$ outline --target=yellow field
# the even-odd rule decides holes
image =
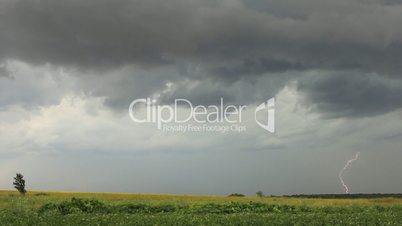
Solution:
[[[160,194],[143,194],[121,193],[96,193],[74,192],[60,192],[38,191],[31,191],[22,199],[25,205],[33,207],[38,207],[46,203],[67,200],[73,197],[82,198],[95,198],[104,202],[111,204],[140,203],[153,205],[168,204],[186,205],[206,203],[221,203],[234,201],[237,202],[261,202],[273,204],[303,205],[316,207],[329,206],[358,206],[381,205],[402,205],[402,199],[396,198],[383,198],[361,199],[332,199],[310,198],[269,197],[262,198],[249,196],[243,197],[210,196],[208,195],[182,195]],[[6,208],[13,207],[16,198],[19,199],[19,193],[15,191],[0,191],[0,208]]]

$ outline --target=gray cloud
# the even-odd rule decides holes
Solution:
[[[106,105],[119,109],[126,107],[133,98],[161,93],[165,88],[166,83],[170,82],[181,88],[166,94],[165,101],[180,95],[201,103],[207,103],[221,96],[234,101],[254,102],[273,95],[290,80],[301,80],[301,89],[307,93],[312,103],[321,106],[321,101],[328,101],[327,105],[333,106],[330,112],[340,110],[338,116],[381,113],[399,108],[400,104],[390,95],[393,91],[379,79],[377,85],[382,88],[360,93],[348,92],[349,98],[340,101],[335,98],[318,98],[313,94],[320,91],[322,84],[307,84],[300,75],[313,70],[345,71],[357,71],[364,74],[374,73],[385,79],[400,79],[402,70],[402,33],[398,29],[402,21],[402,6],[395,1],[357,0],[324,0],[280,1],[234,0],[220,1],[174,0],[169,2],[158,0],[91,0],[87,1],[69,0],[52,1],[48,0],[2,0],[0,4],[0,60],[15,59],[32,64],[49,64],[58,66],[78,68],[82,73],[75,76],[83,81],[82,88],[88,93],[98,96],[106,96]],[[381,111],[372,110],[367,106],[373,96],[383,97]],[[337,80],[331,79],[328,83],[342,81],[353,86],[356,77],[340,76]],[[135,69],[116,76],[115,71],[126,67]],[[197,65],[198,71],[187,70],[188,65]],[[199,84],[191,89],[182,81]],[[321,112],[328,113],[325,107],[317,107]],[[367,108],[360,108],[356,102],[363,104]],[[102,75],[93,77],[94,72]],[[368,83],[364,80],[361,85]]]
[[[345,72],[316,72],[299,80],[298,88],[306,94],[308,102],[316,109],[325,113],[326,117],[351,117],[370,116],[384,113],[398,109],[402,107],[401,103],[402,95],[402,81],[398,79],[393,79],[380,76],[376,74],[366,74],[356,71],[347,71]]]
[[[216,60],[234,63],[230,60],[240,61],[243,68],[239,73],[249,72],[258,73],[290,69],[325,67],[353,67],[377,70],[392,67],[400,68],[395,57],[400,56],[400,33],[393,31],[402,19],[398,14],[402,9],[398,6],[388,8],[373,1],[327,1],[305,0],[301,2],[285,1],[281,4],[274,1],[245,1],[244,5],[237,1],[224,1],[220,3],[177,0],[168,2],[155,0],[150,1],[128,0],[107,1],[109,0],[80,2],[75,0],[49,1],[35,1],[19,0],[17,1],[6,1],[0,23],[3,32],[0,36],[3,57],[14,57],[34,63],[50,62],[63,65],[73,65],[97,67],[130,64],[139,64],[154,65],[174,63],[176,59],[197,60],[209,65]],[[292,16],[294,10],[303,16],[297,19]],[[271,11],[282,12],[280,17]],[[231,65],[235,68],[228,72],[238,69],[239,65]],[[293,6],[302,6],[295,10]],[[372,66],[374,61],[379,66]]]
[[[75,84],[76,80],[70,76],[64,71],[48,66],[33,67],[27,64],[19,62],[10,62],[3,68],[0,67],[0,75],[2,71],[6,71],[2,73],[8,77],[2,78],[0,76],[0,111],[11,106],[20,106],[31,109],[36,108],[39,106],[45,106],[58,104],[63,97],[69,94],[77,92],[75,89]]]
[[[0,65],[0,77],[14,78],[13,77],[13,72],[8,69],[7,65]]]
[[[0,188],[13,189],[10,180],[16,171],[22,171],[29,180],[30,189],[181,193],[223,194],[238,192],[253,195],[255,191],[262,190],[268,194],[321,193],[342,192],[337,173],[347,159],[359,150],[362,154],[347,178],[354,192],[398,192],[402,188],[400,156],[401,138],[402,61],[402,4],[393,0],[156,0],[0,0],[0,119]],[[163,133],[153,124],[140,124],[132,122],[127,114],[128,104],[135,98],[156,97],[163,103],[171,103],[176,98],[188,98],[195,104],[216,104],[222,96],[226,103],[256,105],[276,95],[276,134],[269,134],[255,123],[253,109],[244,112],[246,133]],[[106,183],[99,173],[113,179]],[[53,180],[63,174],[60,181]]]

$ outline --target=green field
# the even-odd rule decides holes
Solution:
[[[179,195],[136,194],[110,193],[81,193],[59,192],[30,192],[22,198],[17,192],[7,191],[0,191],[0,225],[7,225],[401,225],[402,219],[402,198],[336,199],[306,198],[284,197],[235,197],[213,196]]]

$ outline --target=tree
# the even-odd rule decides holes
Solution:
[[[15,188],[19,191],[21,195],[25,195],[27,191],[26,191],[25,187],[25,183],[24,176],[22,174],[18,173],[17,173],[15,178],[14,176],[14,183],[13,181],[14,188]]]
[[[257,191],[256,194],[258,197],[264,197],[264,195],[262,191]]]

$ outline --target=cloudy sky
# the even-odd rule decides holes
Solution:
[[[402,192],[402,67],[402,2],[396,0],[93,0],[0,0],[0,189],[12,189],[12,178],[17,171],[25,174],[28,189],[39,190],[90,191],[158,193],[214,194],[243,193],[251,195],[260,190],[267,194],[323,193],[344,193],[337,174],[347,161],[360,151],[360,157],[345,171],[344,179],[352,192]],[[132,99],[156,97],[159,104],[170,104],[177,98],[185,98],[198,105],[218,104],[221,97],[229,104],[255,106],[272,97],[276,98],[276,132],[272,134],[255,125],[252,111],[245,112],[247,131],[242,133],[170,133],[159,130],[151,123],[140,124],[132,122],[127,111]]]

